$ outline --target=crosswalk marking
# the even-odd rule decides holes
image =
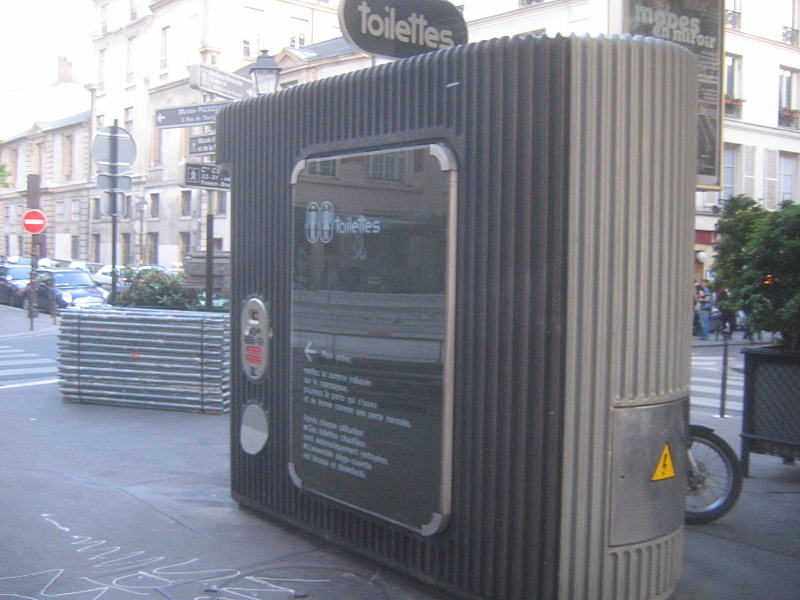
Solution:
[[[58,373],[58,364],[55,360],[43,357],[36,354],[8,346],[0,346],[0,390],[58,382],[52,377]],[[48,376],[45,380],[44,376]]]
[[[692,377],[690,391],[692,406],[719,409],[721,402],[722,368],[723,362],[721,357],[692,357],[692,367],[695,372],[709,373],[705,375],[696,375]],[[726,383],[725,405],[727,410],[742,412],[743,409],[744,377],[741,368],[735,368],[742,363],[739,358],[738,362],[729,361]]]

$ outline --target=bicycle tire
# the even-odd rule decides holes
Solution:
[[[741,492],[743,483],[743,471],[740,461],[734,451],[723,439],[708,428],[690,425],[689,440],[689,449],[698,465],[700,471],[693,479],[691,471],[688,475],[685,520],[686,524],[705,524],[716,520],[727,514],[735,505]]]

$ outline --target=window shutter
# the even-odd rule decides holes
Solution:
[[[776,208],[777,204],[778,186],[778,174],[777,170],[778,162],[778,151],[774,149],[765,149],[765,160],[764,175],[765,179],[764,196],[764,206],[769,209]]]
[[[756,147],[754,146],[744,146],[743,183],[743,193],[751,198],[755,198],[755,175]]]

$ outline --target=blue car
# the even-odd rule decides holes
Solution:
[[[96,305],[105,305],[108,292],[98,287],[89,272],[79,269],[37,269],[37,275],[38,305],[39,309],[46,312],[51,307],[61,308],[72,307],[82,307]],[[28,306],[29,297],[26,293],[25,306]]]
[[[31,265],[5,264],[0,266],[0,303],[21,307],[30,278]]]

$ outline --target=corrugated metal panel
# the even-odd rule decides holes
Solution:
[[[614,436],[626,436],[626,431],[612,431],[611,411],[632,407],[684,401],[688,396],[691,339],[685,316],[690,314],[694,180],[693,148],[696,142],[696,62],[686,51],[650,38],[637,43],[629,39],[592,40],[576,40],[572,66],[573,85],[569,239],[568,349],[565,400],[565,434],[564,497],[574,498],[574,504],[562,507],[565,554],[561,562],[562,598],[659,598],[670,594],[681,571],[680,531],[639,547],[605,548],[605,541],[611,539],[610,513]],[[638,498],[630,498],[631,511],[635,511]]]
[[[61,393],[66,401],[215,413],[227,411],[230,403],[229,322],[228,315],[196,312],[135,309],[86,309],[62,310],[59,337],[59,372]]]
[[[231,164],[234,230],[232,275],[235,302],[256,293],[270,303],[275,331],[273,363],[264,385],[253,384],[233,374],[233,448],[237,448],[237,423],[246,402],[261,402],[270,416],[272,430],[268,449],[256,456],[233,451],[233,488],[235,499],[310,529],[461,595],[480,597],[554,597],[557,521],[560,438],[560,309],[564,300],[564,253],[566,138],[567,41],[529,38],[488,42],[378,67],[247,102],[223,111],[218,122],[222,160]],[[412,142],[443,141],[455,152],[459,173],[455,453],[453,481],[453,520],[444,534],[426,538],[296,489],[287,476],[288,441],[277,433],[288,429],[290,298],[290,173],[295,162],[304,156]]]
[[[668,323],[648,325],[632,312],[626,318],[605,299],[589,314],[590,297],[572,298],[582,284],[598,285],[600,296],[610,294],[620,273],[601,267],[595,280],[580,266],[586,246],[621,257],[606,228],[612,224],[622,246],[647,266],[674,236],[683,237],[683,221],[653,225],[653,251],[640,228],[629,235],[626,229],[640,218],[608,206],[623,178],[626,203],[640,200],[634,179],[652,166],[644,154],[636,174],[621,167],[640,132],[626,130],[606,106],[622,84],[646,91],[637,102],[649,112],[656,93],[686,100],[633,75],[626,80],[596,77],[592,84],[605,100],[591,111],[571,78],[587,83],[584,67],[572,66],[575,49],[584,62],[611,44],[629,59],[632,73],[647,72],[648,42],[523,37],[482,42],[337,77],[226,107],[218,118],[218,160],[229,165],[232,176],[232,331],[241,330],[239,308],[250,295],[260,296],[270,307],[273,330],[270,368],[264,382],[253,383],[241,374],[239,343],[232,346],[232,486],[234,499],[385,563],[464,598],[557,598],[560,590],[575,589],[572,600],[603,597],[574,582],[604,571],[607,543],[602,525],[562,529],[561,518],[583,510],[593,522],[608,509],[605,448],[612,403],[594,400],[572,380],[586,376],[576,365],[586,365],[594,375],[620,367],[619,393],[642,401],[655,387],[670,395],[681,368],[666,377],[649,363],[656,355],[638,358],[639,345],[621,365],[598,362],[590,353],[612,354],[601,344],[609,339],[639,343],[657,327],[655,344],[671,344],[677,309],[666,308]],[[453,496],[451,522],[443,533],[426,537],[295,487],[286,470],[290,460],[291,284],[292,227],[290,175],[298,159],[430,141],[446,144],[457,157],[458,178]],[[238,434],[244,408],[254,402],[268,415],[269,436],[264,450],[252,456],[242,451]],[[668,295],[629,303],[631,312],[651,304],[662,310],[682,267],[669,264],[669,283],[656,288]],[[632,140],[619,148],[599,138],[623,132]],[[624,267],[629,276],[654,274],[654,267]],[[593,143],[582,151],[569,150],[574,135]],[[587,162],[590,173],[569,178],[578,161]],[[588,493],[598,506],[577,503],[573,492]],[[673,162],[663,166],[662,179],[686,167]],[[590,319],[584,325],[568,316],[569,308]],[[591,546],[588,558],[572,550]],[[591,333],[606,326],[612,333]]]

